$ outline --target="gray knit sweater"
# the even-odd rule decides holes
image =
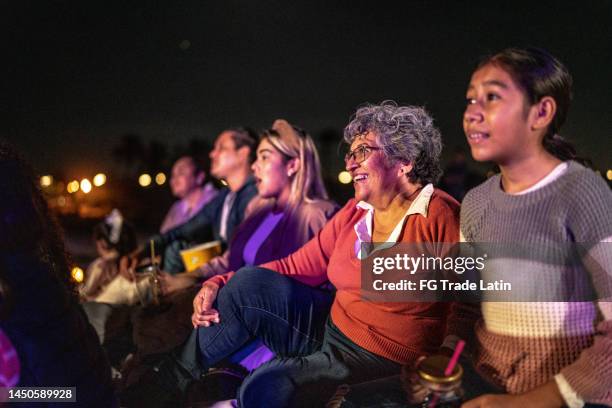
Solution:
[[[449,333],[474,341],[474,355],[476,368],[483,376],[511,393],[525,392],[545,383],[560,373],[579,397],[586,401],[612,405],[612,298],[605,302],[483,302],[478,312],[464,305],[455,307],[449,322]],[[492,177],[466,195],[461,207],[461,230],[467,242],[519,243],[537,246],[553,243],[583,243],[588,254],[583,257],[581,267],[601,297],[609,295],[612,278],[612,243],[601,243],[612,236],[612,192],[601,177],[575,162],[569,162],[568,168],[559,178],[537,190],[521,195],[510,195],[501,190],[500,175]],[[538,280],[537,268],[532,279]],[[564,282],[555,282],[557,287]]]

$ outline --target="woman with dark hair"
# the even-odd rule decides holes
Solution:
[[[483,302],[477,310],[464,305],[456,307],[450,318],[450,334],[466,339],[473,348],[473,365],[482,383],[481,390],[468,390],[468,397],[492,391],[513,395],[484,395],[466,403],[466,407],[538,406],[543,407],[612,405],[612,246],[611,191],[602,178],[575,161],[575,149],[558,134],[566,118],[570,103],[572,78],[564,65],[545,50],[509,48],[485,59],[473,72],[468,88],[463,124],[472,155],[478,161],[492,161],[499,166],[501,172],[466,194],[461,211],[461,231],[467,242],[521,243],[535,249],[539,261],[524,259],[515,272],[528,271],[531,286],[539,285],[542,293],[576,294],[576,287],[584,283],[594,296],[570,299],[568,295],[553,301],[507,302]],[[569,246],[575,251],[561,259],[550,250]]]
[[[89,407],[111,407],[117,405],[111,385],[110,369],[95,334],[79,305],[79,300],[70,278],[70,270],[57,224],[48,209],[46,202],[35,181],[33,173],[29,166],[7,143],[0,141],[0,190],[3,194],[0,206],[0,328],[15,348],[20,367],[17,387],[76,387],[76,401],[78,406]]]

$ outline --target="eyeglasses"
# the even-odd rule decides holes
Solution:
[[[366,160],[370,155],[373,151],[382,150],[382,148],[373,146],[369,146],[363,143],[362,145],[347,153],[344,158],[346,164],[351,160],[358,164]]]

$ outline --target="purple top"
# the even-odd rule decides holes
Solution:
[[[257,253],[263,243],[272,232],[285,214],[282,212],[276,214],[270,211],[248,240],[244,248],[243,254],[243,258],[245,262],[245,265],[254,265]]]
[[[216,196],[218,192],[210,182],[199,188],[203,189],[198,201],[193,206],[189,207],[189,204],[185,198],[177,201],[172,205],[160,227],[160,233],[164,233],[173,228],[183,224],[195,215],[201,208],[212,200]]]

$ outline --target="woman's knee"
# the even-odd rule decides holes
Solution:
[[[245,267],[238,270],[236,274],[229,281],[219,292],[217,296],[217,308],[221,311],[247,305],[258,304],[259,302],[258,297],[262,296],[262,292],[260,288],[262,278],[268,272],[275,273],[264,269],[256,267]]]
[[[255,266],[248,266],[239,269],[236,273],[223,289],[219,295],[230,296],[242,299],[251,295],[268,291],[271,287],[278,288],[282,285],[282,281],[288,278],[268,269]]]

